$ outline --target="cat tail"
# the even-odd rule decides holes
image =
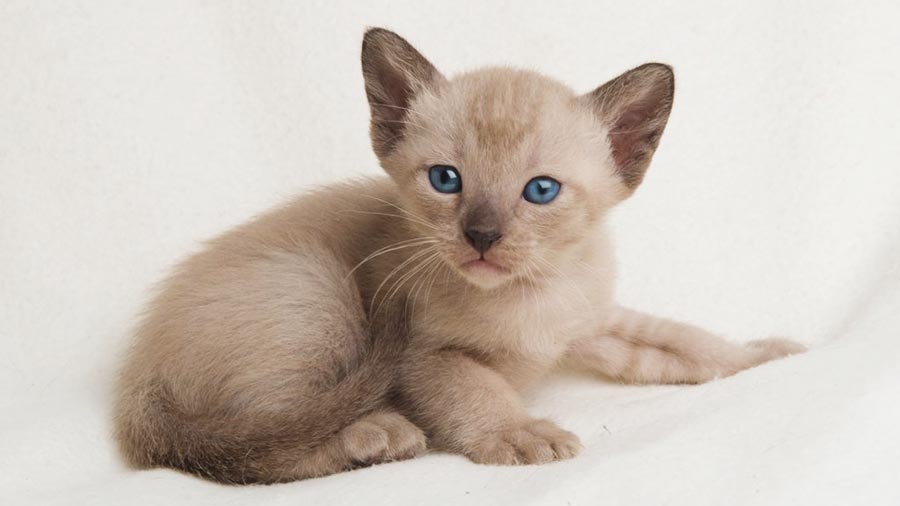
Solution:
[[[396,372],[396,365],[405,345],[393,337],[370,347],[361,360],[335,383],[300,401],[297,405],[269,412],[235,409],[233,413],[218,412],[199,415],[187,412],[163,382],[120,394],[120,402],[128,405],[117,409],[116,436],[127,458],[135,467],[144,468],[159,466],[174,468],[227,484],[270,483],[327,475],[351,468],[360,463],[346,447],[346,432],[355,422],[373,413],[392,413],[387,402]],[[399,414],[392,415],[407,423]]]

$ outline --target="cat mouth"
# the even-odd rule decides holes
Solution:
[[[483,256],[463,263],[462,266],[465,270],[472,273],[497,274],[504,274],[508,272],[507,269],[498,264],[484,258]]]

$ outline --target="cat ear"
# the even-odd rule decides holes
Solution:
[[[380,157],[388,156],[402,137],[409,106],[415,96],[423,90],[433,86],[444,79],[434,66],[403,38],[391,31],[380,28],[371,28],[366,33],[363,40],[361,59],[366,91],[371,113],[371,122],[370,133],[375,153]]]
[[[674,74],[667,64],[649,63],[630,70],[581,97],[592,109],[608,130],[608,136],[616,171],[629,191],[633,191],[641,182],[665,128],[671,110],[674,91]]]

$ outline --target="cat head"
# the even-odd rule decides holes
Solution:
[[[507,68],[485,68],[448,79],[403,38],[387,30],[375,28],[366,32],[362,48],[362,66],[371,114],[370,132],[373,148],[383,168],[400,188],[400,204],[413,219],[407,221],[419,234],[438,239],[443,261],[469,281],[487,289],[518,278],[551,272],[590,239],[607,210],[630,195],[641,182],[667,122],[674,92],[674,77],[670,67],[652,62],[627,72],[582,96],[560,83],[537,73]]]

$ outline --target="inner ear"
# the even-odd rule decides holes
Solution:
[[[657,63],[649,63],[631,70],[608,82],[582,97],[589,105],[608,130],[609,141],[616,170],[627,188],[632,191],[640,184],[654,154],[666,125],[671,110],[674,91],[674,77],[671,67]]]
[[[388,30],[373,27],[366,32],[363,42],[361,59],[367,97],[370,105],[371,119],[370,132],[374,150],[379,157],[387,156],[402,138],[410,104],[415,96],[426,88],[433,86],[443,78],[433,65],[402,37]]]

